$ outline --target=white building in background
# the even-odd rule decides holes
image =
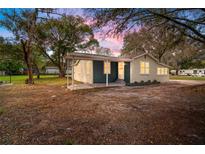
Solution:
[[[5,71],[0,71],[0,75],[5,75]]]
[[[49,67],[45,67],[45,73],[48,74],[59,74],[59,70],[58,67],[52,66],[47,66]]]
[[[180,75],[189,76],[203,76],[201,77],[205,76],[205,68],[203,69],[183,69],[179,70],[178,74]]]

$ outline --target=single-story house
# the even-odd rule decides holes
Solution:
[[[93,84],[94,83],[99,83],[114,82],[118,80],[123,80],[127,83],[131,83],[152,80],[150,81],[156,80],[160,82],[165,82],[169,80],[169,66],[161,63],[149,53],[145,53],[141,55],[131,58],[112,57],[93,54],[77,53],[71,53],[66,56],[66,60],[73,60],[73,79],[81,82]],[[74,63],[75,60],[75,65]]]

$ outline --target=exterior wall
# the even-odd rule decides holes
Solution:
[[[156,80],[160,82],[165,82],[169,81],[169,68],[168,70],[168,74],[166,75],[157,75],[157,68],[160,67],[166,67],[159,64],[154,60],[148,56],[142,56],[142,57],[135,59],[130,63],[130,81],[131,83],[136,82],[145,81],[152,80],[150,81]],[[140,74],[140,61],[148,61],[149,63],[149,74]]]
[[[86,83],[88,83],[92,84],[93,82],[93,61],[89,60],[80,60],[77,66],[74,67],[74,80]]]

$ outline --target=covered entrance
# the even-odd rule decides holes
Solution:
[[[93,63],[93,83],[106,83],[106,75],[104,65],[105,67],[105,61],[98,61],[94,60]],[[115,82],[118,78],[118,62],[110,62],[110,73],[108,75],[108,82]]]
[[[111,84],[119,84],[123,85],[125,78],[125,62],[129,62],[132,59],[115,57],[100,55],[93,54],[77,53],[70,53],[64,58],[67,60],[71,60],[72,73],[71,77],[72,81],[72,83],[71,87],[73,87],[73,88],[69,88],[69,83],[67,83],[67,87],[70,89],[74,90],[75,88],[74,83],[74,79],[75,75],[78,79],[76,80],[90,85],[91,85],[95,87],[108,86]],[[88,63],[83,63],[87,61],[90,64],[88,65],[89,69],[86,67]],[[102,84],[100,85],[95,85],[97,84]],[[89,76],[87,75],[90,74]]]

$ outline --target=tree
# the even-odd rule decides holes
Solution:
[[[33,37],[35,33],[35,29],[37,21],[38,13],[38,9],[24,9],[20,10],[12,9],[13,10],[5,11],[1,11],[1,14],[5,17],[0,20],[0,25],[4,26],[6,28],[10,31],[12,32],[15,37],[16,41],[20,43],[21,45],[21,49],[23,52],[24,56],[24,60],[27,66],[28,70],[28,80],[26,81],[28,84],[32,84],[34,83],[33,81],[32,62],[32,51]]]
[[[172,27],[168,25],[164,25],[164,26],[158,28],[154,27],[152,28],[148,27],[144,27],[139,30],[139,31],[127,34],[124,39],[124,44],[122,53],[123,55],[134,56],[144,53],[150,53],[154,56],[160,61],[161,61],[163,56],[178,44],[182,38],[180,34]]]
[[[184,36],[183,41],[182,41],[174,48],[164,57],[164,61],[167,61],[168,64],[174,67],[177,71],[176,73],[178,74],[178,70],[184,68],[191,68],[191,66],[184,66],[188,64],[186,63],[192,62],[195,56],[199,53],[199,49],[196,43],[192,40]]]
[[[8,40],[1,37],[0,38],[0,70],[8,71],[6,72],[9,73],[13,73],[11,74],[19,73],[20,69],[23,68],[23,55],[19,53],[19,46],[13,42],[11,42]]]
[[[32,54],[33,60],[32,59],[33,63],[33,67],[37,76],[37,79],[40,79],[41,70],[45,67],[48,60],[47,57],[44,56],[41,52],[38,47],[34,46],[33,46],[32,50],[36,52],[33,52],[33,56]]]
[[[123,31],[128,31],[132,29],[140,26],[149,25],[155,27],[159,27],[163,25],[168,24],[172,25],[175,27],[186,36],[187,36],[199,42],[204,44],[205,40],[205,33],[204,35],[205,27],[205,9],[190,9],[192,8],[186,9],[182,8],[178,9],[171,8],[155,9],[138,9],[134,8],[126,9],[127,8],[121,9],[117,9],[113,8],[115,9],[92,9],[88,11],[89,13],[93,14],[96,21],[96,26],[99,27],[104,26],[108,24],[113,25],[109,27],[112,28],[114,33],[120,33]]]
[[[17,74],[19,73],[21,68],[23,67],[23,63],[20,61],[12,59],[10,59],[2,60],[1,58],[0,63],[0,70],[3,70],[10,74]]]
[[[110,56],[112,56],[112,52],[109,48],[99,47],[95,49],[96,54]]]
[[[80,17],[62,15],[64,16],[57,18],[53,18],[42,23],[38,25],[38,29],[36,34],[36,38],[37,44],[39,48],[44,55],[48,57],[51,62],[58,67],[60,72],[59,77],[64,77],[65,76],[66,66],[65,62],[64,57],[67,53],[72,52],[79,50],[88,48],[94,45],[98,47],[98,43],[96,39],[94,39],[94,35],[92,29],[88,25],[84,23],[84,20]],[[51,54],[47,53],[49,52],[53,53]]]
[[[33,57],[33,52],[32,48],[35,43],[34,39],[34,35],[36,32],[36,26],[41,20],[45,20],[47,15],[52,12],[53,9],[39,9],[35,8],[37,9],[11,9],[7,10],[5,9],[1,9],[0,14],[3,16],[0,20],[0,25],[4,27],[11,32],[12,32],[15,38],[14,38],[17,43],[21,45],[20,48],[21,52],[22,52],[24,57],[24,61],[27,67],[28,73],[28,78],[25,82],[29,84],[34,84],[33,77],[33,68],[32,70],[33,64],[33,60],[32,55]]]

